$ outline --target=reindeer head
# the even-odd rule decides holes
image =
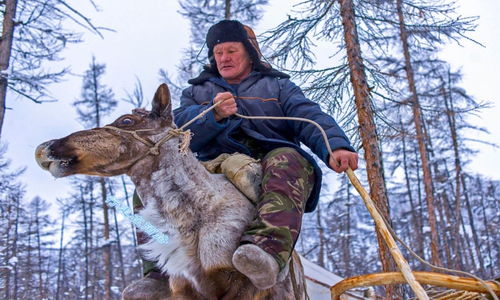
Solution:
[[[137,161],[149,154],[152,142],[147,137],[166,133],[168,129],[174,127],[171,108],[170,93],[166,84],[162,84],[157,90],[154,97],[151,112],[141,109],[136,109],[130,114],[123,115],[110,124],[104,127],[75,132],[66,137],[49,141],[38,146],[35,153],[36,160],[43,169],[47,170],[55,177],[63,177],[75,174],[80,174],[104,176],[113,176],[126,173]],[[139,138],[134,138],[132,132],[136,132]]]

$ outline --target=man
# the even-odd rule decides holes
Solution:
[[[263,171],[262,191],[257,205],[258,215],[242,236],[240,245],[233,255],[233,263],[236,269],[248,277],[257,288],[264,289],[274,286],[278,273],[285,267],[299,235],[303,213],[313,211],[318,202],[322,173],[314,159],[300,147],[300,141],[310,148],[321,160],[339,174],[349,167],[356,170],[358,157],[344,133],[330,116],[324,113],[317,104],[307,99],[299,88],[289,80],[289,76],[272,68],[261,60],[261,53],[253,31],[237,21],[224,20],[212,26],[207,33],[206,41],[210,63],[199,76],[188,81],[192,85],[183,91],[179,108],[173,112],[176,125],[181,126],[215,103],[220,103],[215,109],[188,127],[194,133],[190,147],[200,160],[210,160],[223,153],[243,153],[261,160]],[[318,129],[309,123],[284,120],[248,120],[235,117],[235,113],[252,116],[297,117],[307,118],[319,123],[326,132],[333,152],[330,156]]]
[[[318,105],[305,98],[300,89],[289,80],[289,76],[273,69],[261,60],[260,50],[252,30],[237,21],[224,20],[210,27],[206,39],[210,64],[198,77],[190,80],[191,87],[183,91],[180,108],[174,111],[175,123],[180,126],[192,119],[211,104],[220,103],[212,112],[188,127],[194,134],[190,147],[200,160],[212,159],[223,153],[240,152],[262,160],[263,170],[262,192],[257,206],[258,216],[243,235],[240,246],[233,256],[233,265],[259,288],[265,289],[275,284],[278,272],[285,267],[299,234],[303,212],[311,212],[317,204],[321,182],[321,170],[311,156],[299,146],[300,141],[306,145],[336,172],[344,172],[349,165],[353,170],[357,168],[357,155],[343,132],[332,118],[321,111]],[[311,119],[320,124],[327,133],[333,152],[332,157],[328,154],[319,130],[309,123],[283,120],[249,120],[233,117],[237,112],[243,115],[255,116],[300,117]]]

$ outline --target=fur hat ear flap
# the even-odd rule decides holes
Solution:
[[[258,44],[258,42],[255,34],[253,30],[249,26],[245,25],[243,25],[243,27],[247,34],[247,39],[250,44],[256,52],[257,53],[257,57],[259,60],[262,59],[262,53]]]

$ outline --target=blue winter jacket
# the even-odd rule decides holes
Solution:
[[[229,91],[236,97],[252,97],[251,100],[236,98],[239,114],[251,116],[283,116],[307,118],[319,123],[327,133],[332,150],[341,148],[356,152],[351,146],[348,139],[332,117],[321,111],[319,105],[307,99],[299,88],[281,73],[275,72],[264,74],[260,72],[254,71],[235,88],[216,75],[205,71],[196,79],[190,80],[191,86],[183,91],[181,98],[181,106],[174,111],[175,122],[180,127],[213,104],[213,100],[217,93]],[[313,157],[300,147],[300,141],[307,146],[324,162],[328,165],[329,155],[320,132],[314,125],[304,122],[281,120],[252,120],[242,119],[234,116],[224,119],[219,122],[215,120],[213,112],[210,112],[192,124],[188,128],[194,133],[190,147],[193,152],[197,153],[198,158],[203,161],[215,158],[222,153],[231,153],[238,152],[251,155],[250,150],[245,145],[230,137],[237,132],[242,132],[254,139],[268,151],[280,147],[293,147],[313,165],[315,172],[315,183],[311,194],[306,205],[306,213],[314,210],[318,202],[322,176],[321,170]]]

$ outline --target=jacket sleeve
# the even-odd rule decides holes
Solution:
[[[320,106],[316,103],[306,98],[301,89],[288,79],[280,79],[280,99],[285,115],[291,117],[298,117],[312,120],[319,124],[325,131],[330,145],[333,151],[337,149],[344,149],[355,152],[354,148],[350,144],[349,140],[343,131],[332,117],[321,110]],[[329,154],[324,142],[321,132],[317,127],[312,124],[307,122],[289,121],[289,125],[294,131],[299,140],[307,146],[324,162],[328,165]]]
[[[211,111],[187,127],[193,134],[190,147],[193,152],[197,152],[224,130],[228,126],[228,122],[225,120],[221,122],[216,121],[213,111]],[[174,110],[174,118],[176,125],[180,127],[197,116],[198,115],[212,105],[213,98],[208,105],[201,104],[199,99],[194,99],[193,92],[194,86],[192,86],[184,90],[183,90],[180,101],[180,107]]]

